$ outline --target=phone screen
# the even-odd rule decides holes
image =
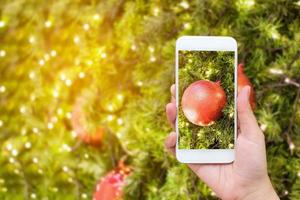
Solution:
[[[235,123],[235,65],[235,51],[213,51],[191,50],[179,50],[178,55],[178,119],[178,129],[179,133],[178,144],[178,149],[233,149],[234,145]]]

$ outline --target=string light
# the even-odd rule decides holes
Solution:
[[[54,57],[57,55],[57,52],[54,50],[51,50],[50,54],[53,58]]]
[[[94,20],[96,21],[100,20],[100,15],[99,14],[95,14],[93,17]]]
[[[83,25],[83,29],[87,31],[88,30],[90,29],[90,25],[86,23],[86,24]]]
[[[132,44],[131,46],[131,50],[135,51],[137,48],[135,44]]]
[[[72,85],[72,80],[68,79],[65,81],[66,86],[68,86],[68,87]]]
[[[9,142],[6,146],[7,150],[10,151],[13,149],[13,145],[10,143]]]
[[[66,115],[67,119],[71,119],[72,115],[71,112],[70,112],[66,113]]]
[[[291,142],[289,145],[289,149],[292,150],[296,149],[295,148],[295,144]]]
[[[6,25],[4,21],[0,21],[0,28],[4,27]]]
[[[70,169],[66,166],[62,166],[64,167],[62,168],[64,172],[68,172],[69,170]]]
[[[48,121],[47,128],[51,130],[51,128],[52,130],[54,126],[53,123],[49,122]]]
[[[26,149],[30,149],[32,145],[31,142],[26,142],[24,146],[25,146]]]
[[[191,28],[191,24],[189,23],[184,23],[184,29],[190,29]]]
[[[85,73],[84,72],[80,72],[78,76],[79,76],[79,78],[83,79],[85,77]]]
[[[108,121],[112,121],[114,118],[114,116],[112,115],[108,115],[107,118]]]
[[[143,82],[142,81],[138,81],[137,84],[139,87],[143,86]]]
[[[276,69],[272,68],[268,71],[272,74],[280,75],[284,73],[283,72],[281,69]]]
[[[151,53],[153,53],[155,50],[153,46],[149,46],[148,48]]]
[[[30,36],[29,39],[29,43],[31,43],[31,44],[35,43],[36,40],[34,36]]]
[[[103,58],[103,59],[107,57],[107,55],[104,51],[102,54],[101,52],[101,58]]]
[[[123,119],[122,118],[118,118],[117,121],[118,124],[121,125],[123,124]]]
[[[4,126],[3,125],[3,121],[1,119],[0,121],[0,127]]]
[[[55,89],[54,88],[52,95],[53,93],[53,97],[57,98],[59,96],[59,92]]]
[[[118,100],[121,101],[125,98],[124,97],[122,94],[118,94],[117,97]]]
[[[61,73],[60,78],[63,82],[66,78],[65,74],[63,73]]]
[[[80,40],[79,36],[75,36],[73,39],[74,43],[77,44],[81,41]]]
[[[37,164],[39,162],[38,158],[35,157],[32,159],[33,163]]]
[[[65,144],[63,144],[62,149],[66,151],[71,152],[72,150],[72,149],[69,145]]]
[[[35,72],[31,72],[30,71],[29,76],[30,79],[34,79],[36,75]]]
[[[33,132],[37,134],[38,132],[39,134],[39,129],[35,127],[32,129]]]
[[[87,198],[87,194],[86,193],[82,193],[81,196],[84,200],[85,199]]]
[[[18,151],[15,149],[12,150],[12,155],[15,156],[17,156],[18,155]]]
[[[3,85],[1,85],[0,88],[0,93],[4,93],[6,91],[6,87]]]
[[[30,197],[33,199],[37,199],[35,198],[37,197],[35,193],[31,193]]]
[[[112,104],[108,104],[107,108],[109,111],[113,111],[113,105]]]
[[[184,1],[182,1],[179,5],[185,9],[188,9],[189,7],[189,6],[188,2]]]
[[[158,16],[159,12],[160,14],[160,9],[157,7],[156,6],[153,10],[153,12],[154,16]]]
[[[45,60],[41,59],[40,59],[38,63],[39,63],[40,66],[44,66],[45,64]]]
[[[84,156],[87,160],[89,158],[89,154],[85,153]]]
[[[260,127],[261,130],[264,131],[266,130],[267,126],[266,124],[261,124]]]
[[[46,28],[50,28],[52,26],[52,22],[48,20],[48,21],[45,22],[45,26]]]
[[[63,113],[63,109],[62,108],[58,108],[57,110],[57,114],[60,115],[64,114]]]
[[[15,164],[15,159],[12,157],[10,157],[9,160],[9,162],[13,164],[14,162]]]
[[[72,138],[76,138],[78,134],[74,131],[71,131],[71,134]]]
[[[25,114],[26,112],[26,107],[25,106],[21,106],[19,111],[20,111],[21,114]]]
[[[4,50],[0,50],[0,57],[5,57],[6,55],[6,51]]]
[[[155,62],[156,61],[156,57],[152,56],[151,55],[150,60],[151,62]]]

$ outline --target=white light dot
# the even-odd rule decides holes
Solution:
[[[283,74],[283,71],[280,69],[274,69],[272,68],[269,70],[271,74],[279,74],[277,75]]]
[[[83,29],[87,31],[88,30],[90,29],[90,25],[86,23],[86,24],[83,25]]]
[[[48,121],[47,128],[51,130],[51,128],[52,130],[54,126],[53,123],[49,122]]]
[[[57,110],[57,114],[60,115],[64,114],[63,113],[63,109],[62,108],[58,108]]]
[[[32,145],[31,142],[26,142],[24,146],[25,146],[26,149],[30,149]]]
[[[149,46],[148,48],[151,53],[153,53],[155,50],[153,46]]]
[[[63,82],[66,78],[65,74],[63,73],[61,73],[60,78]]]
[[[7,150],[11,151],[13,147],[11,143],[8,143],[6,146]]]
[[[71,112],[70,112],[66,113],[66,115],[67,119],[71,119],[72,115]]]
[[[35,72],[30,72],[29,74],[29,78],[32,79],[34,79],[36,76]]]
[[[155,62],[156,60],[157,59],[153,56],[151,56],[150,60],[151,62]]]
[[[59,96],[59,92],[57,90],[53,90],[53,97],[57,98]]]
[[[113,111],[113,106],[114,105],[110,104],[107,106],[107,110],[112,111]]]
[[[12,157],[10,157],[9,160],[10,163],[15,163],[15,159]]]
[[[29,39],[29,43],[31,43],[31,44],[35,43],[36,40],[34,36],[30,36]]]
[[[64,167],[62,168],[64,172],[68,172],[69,170],[70,169],[66,166],[62,166]]]
[[[153,9],[153,12],[154,16],[158,16],[158,15],[160,11],[160,9],[156,7]]]
[[[4,50],[0,50],[0,57],[5,57],[6,55],[6,51]]]
[[[82,198],[86,199],[87,198],[87,194],[86,193],[82,193],[81,196]]]
[[[65,81],[65,83],[67,86],[71,86],[72,84],[72,80],[68,79]]]
[[[47,62],[50,58],[50,55],[46,53],[44,56],[44,58]]]
[[[38,169],[38,173],[41,174],[43,174],[43,170],[42,169]]]
[[[300,170],[297,174],[298,177],[300,177]]]
[[[137,48],[135,44],[132,44],[131,46],[131,50],[135,51]]]
[[[184,28],[186,29],[190,29],[191,27],[190,23],[184,23]]]
[[[4,193],[8,191],[9,190],[5,187],[2,187],[2,192],[4,192]]]
[[[101,54],[101,58],[106,58],[107,56],[108,55],[104,52],[102,53]]]
[[[180,6],[184,8],[184,9],[188,9],[189,7],[189,6],[188,2],[184,1],[183,0],[180,4]]]
[[[5,22],[4,21],[0,21],[0,28],[4,27],[5,26]]]
[[[295,144],[291,142],[289,146],[290,150],[294,150],[295,148]]]
[[[112,121],[114,118],[114,116],[112,115],[108,115],[107,118],[108,121]]]
[[[89,154],[85,153],[84,156],[87,160],[89,158]]]
[[[65,144],[63,144],[62,149],[66,151],[71,152],[72,150],[72,149],[69,145]]]
[[[52,26],[52,22],[48,20],[48,21],[45,22],[45,27],[48,28]]]
[[[38,163],[39,162],[38,158],[35,157],[32,159],[33,163]]]
[[[59,119],[55,116],[51,118],[51,121],[54,123],[56,123],[58,120]]]
[[[1,85],[0,88],[0,93],[4,93],[6,91],[6,87],[3,85]]]
[[[79,74],[79,78],[81,78],[81,79],[85,77],[85,73],[84,72],[80,72]]]
[[[284,80],[285,83],[290,83],[291,81],[287,76]]]
[[[21,112],[19,113],[25,114],[26,112],[26,107],[25,106],[21,106],[19,111]]]
[[[286,189],[284,192],[284,195],[288,195],[289,193]]]
[[[74,139],[75,138],[77,137],[77,133],[75,131],[71,131],[71,135]]]
[[[121,101],[122,99],[123,101],[124,97],[122,94],[118,94],[117,97],[117,99]]]
[[[80,40],[79,36],[75,36],[73,39],[74,43],[77,44],[81,41]]]
[[[3,121],[1,119],[0,121],[0,127],[4,126],[3,125]]]
[[[53,58],[54,57],[57,55],[57,52],[54,50],[51,50],[50,54]]]
[[[38,63],[39,63],[40,66],[44,66],[45,64],[45,60],[44,59],[40,59]]]
[[[118,118],[117,121],[118,124],[121,125],[123,124],[123,119],[122,118]]]
[[[35,198],[37,197],[35,193],[33,193],[29,196],[33,199],[37,199]]]
[[[99,14],[95,14],[93,17],[94,20],[98,21],[100,19],[100,15]]]
[[[91,66],[93,63],[93,61],[92,60],[88,60],[86,61],[87,65]]]
[[[265,124],[261,124],[260,127],[262,131],[265,131],[267,127],[267,125]]]
[[[20,174],[20,173],[19,169],[15,169],[14,172],[16,174]]]
[[[139,86],[143,86],[143,82],[142,81],[138,81],[137,84]]]
[[[39,134],[39,129],[35,127],[32,129],[33,132],[37,134],[38,132]]]
[[[12,155],[15,156],[17,156],[18,155],[18,151],[15,149],[12,150]]]

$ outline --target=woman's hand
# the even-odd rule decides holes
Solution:
[[[229,200],[236,199],[270,200],[279,199],[270,181],[267,171],[267,166],[265,144],[264,135],[259,127],[255,117],[250,107],[249,100],[250,86],[245,86],[239,93],[237,98],[238,120],[238,134],[235,146],[235,162],[228,164],[187,164],[196,174],[203,181],[215,192],[218,197]],[[171,92],[172,96],[171,103],[166,104],[166,112],[168,120],[174,129],[176,116],[175,91],[175,85],[171,85]],[[171,132],[165,142],[166,148],[175,156],[176,132]]]

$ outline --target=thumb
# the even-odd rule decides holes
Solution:
[[[238,118],[239,126],[241,134],[245,134],[249,139],[252,138],[256,137],[258,135],[262,134],[255,117],[252,111],[249,101],[250,90],[250,86],[246,86],[242,88],[242,90],[238,93],[237,104],[238,114]]]

